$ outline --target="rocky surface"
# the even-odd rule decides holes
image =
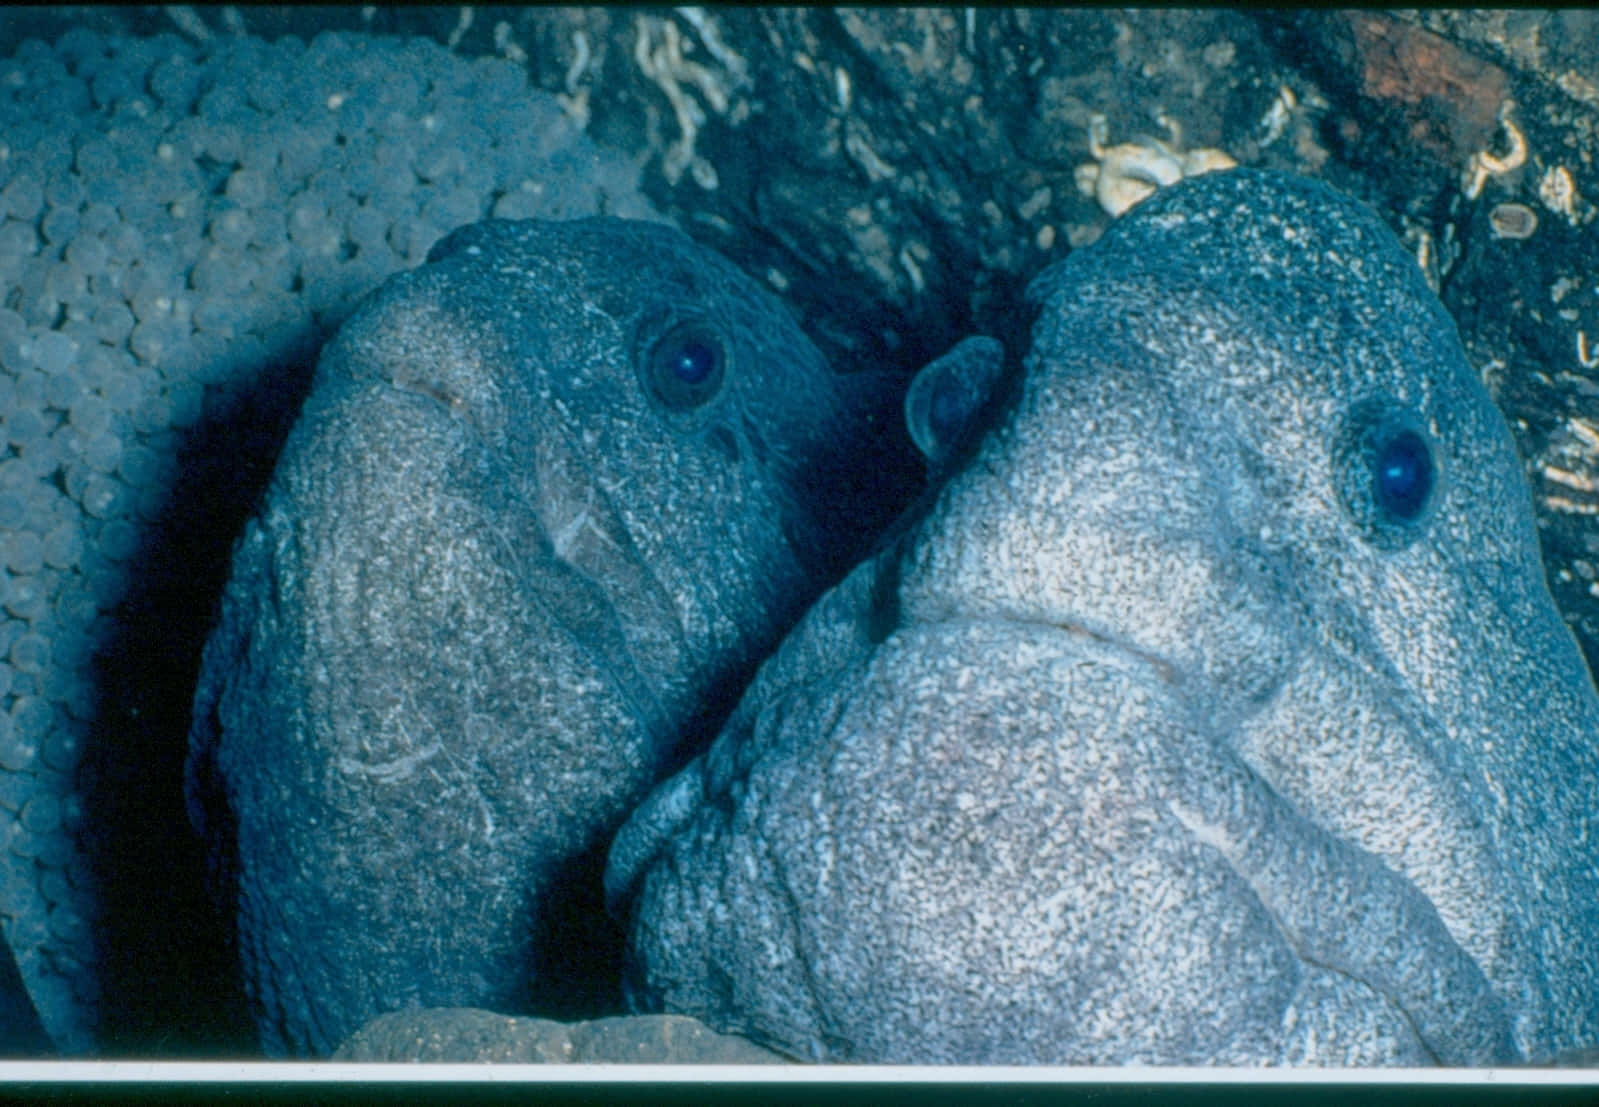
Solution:
[[[334,1054],[331,1060],[359,1062],[506,1063],[533,1064],[783,1064],[789,1060],[738,1036],[718,1034],[693,1018],[674,1015],[614,1017],[574,1022],[502,1015],[476,1008],[406,1010],[377,1017],[354,1034]]]

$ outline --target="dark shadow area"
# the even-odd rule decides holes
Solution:
[[[607,836],[585,853],[568,860],[556,873],[540,908],[533,936],[533,963],[536,968],[529,995],[529,1013],[539,1017],[571,1021],[625,1014],[620,982],[626,936],[622,926],[606,912],[602,882],[611,836]]]
[[[229,570],[233,543],[271,476],[275,460],[309,385],[318,342],[308,335],[298,348],[280,353],[280,368],[240,376],[255,383],[232,391],[208,389],[205,414],[183,437],[178,476],[163,514],[148,527],[146,543],[128,567],[129,593],[116,613],[117,638],[102,644],[94,662],[98,704],[79,770],[86,817],[79,836],[101,885],[104,1017],[100,1038],[105,1055],[219,1056],[257,1053],[254,1032],[246,1013],[231,937],[232,921],[212,904],[204,883],[204,853],[185,812],[184,775],[190,705],[202,653]]]
[[[49,1053],[51,1046],[37,1015],[27,997],[27,992],[12,952],[4,943],[0,943],[0,1059],[37,1057]]]

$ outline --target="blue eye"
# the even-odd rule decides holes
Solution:
[[[728,357],[726,348],[719,335],[703,321],[688,321],[673,326],[649,344],[643,355],[640,375],[647,391],[657,403],[671,411],[684,411],[703,405],[718,393],[725,376]]]
[[[1402,406],[1388,399],[1370,399],[1351,407],[1335,440],[1332,458],[1335,483],[1344,506],[1369,543],[1387,551],[1407,547],[1424,530],[1430,507],[1437,499],[1440,474],[1432,442],[1420,420]]]
[[[1377,446],[1375,454],[1375,489],[1378,505],[1399,519],[1410,520],[1419,516],[1427,503],[1433,481],[1432,457],[1426,442],[1414,431],[1405,429]]]
[[[668,349],[666,369],[687,386],[702,384],[716,372],[718,367],[718,352],[708,343],[697,338],[691,337]]]

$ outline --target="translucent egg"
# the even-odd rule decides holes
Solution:
[[[5,567],[15,574],[30,574],[36,572],[43,567],[42,542],[39,535],[31,530],[16,530],[0,535],[0,549],[3,549]]]
[[[20,637],[12,645],[9,655],[10,664],[19,673],[40,674],[50,662],[50,643],[43,635],[30,632]]]
[[[0,585],[0,603],[8,613],[18,619],[33,620],[40,618],[49,611],[49,599],[45,583],[37,574],[13,575],[6,574]],[[37,669],[18,664],[17,668],[24,672],[37,672]],[[12,649],[16,648],[18,642],[12,642]]]
[[[41,553],[46,564],[59,569],[70,569],[76,565],[81,555],[82,549],[81,528],[75,524],[67,522],[56,523],[41,539]]]
[[[127,487],[113,477],[103,473],[91,472],[84,482],[79,500],[88,515],[101,519],[114,518],[127,509]]]
[[[0,769],[20,773],[32,767],[38,755],[38,740],[26,734],[17,726],[13,715],[0,715]]]

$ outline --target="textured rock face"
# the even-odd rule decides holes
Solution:
[[[695,1020],[675,1015],[614,1017],[573,1023],[534,1018],[506,1016],[478,1009],[426,1009],[390,1013],[371,1020],[337,1049],[333,1061],[374,1062],[558,1064],[783,1064],[788,1060],[736,1036],[717,1034]]]
[[[549,95],[528,90],[525,72],[507,61],[462,59],[427,41],[328,34],[311,41],[220,37],[199,46],[170,35],[128,40],[73,30],[54,44],[7,42],[0,70],[0,626],[0,917],[28,998],[56,1046],[69,1051],[195,1049],[225,1023],[226,974],[214,945],[181,795],[184,734],[199,652],[237,528],[266,478],[321,341],[360,298],[394,271],[417,264],[447,230],[490,216],[648,215],[632,163],[592,145]]]
[[[1371,213],[1314,182],[1241,170],[1174,185],[1037,280],[1034,343],[1017,403],[919,519],[818,603],[763,668],[711,751],[658,789],[616,838],[606,882],[614,901],[631,901],[636,1006],[685,1013],[805,1058],[872,1061],[1479,1064],[1551,1058],[1599,1041],[1598,698],[1544,584],[1526,486],[1508,435],[1414,264]]]
[[[707,741],[757,663],[872,532],[877,414],[893,411],[891,381],[835,375],[775,302],[723,260],[658,224],[604,219],[558,223],[489,221],[451,234],[422,268],[393,279],[359,309],[328,347],[260,511],[243,536],[196,693],[191,771],[197,827],[212,844],[225,895],[235,900],[245,980],[268,1051],[326,1053],[377,1012],[419,1005],[527,1009],[530,978],[560,978],[565,949],[535,956],[534,941],[560,866],[601,844],[687,741]]]

